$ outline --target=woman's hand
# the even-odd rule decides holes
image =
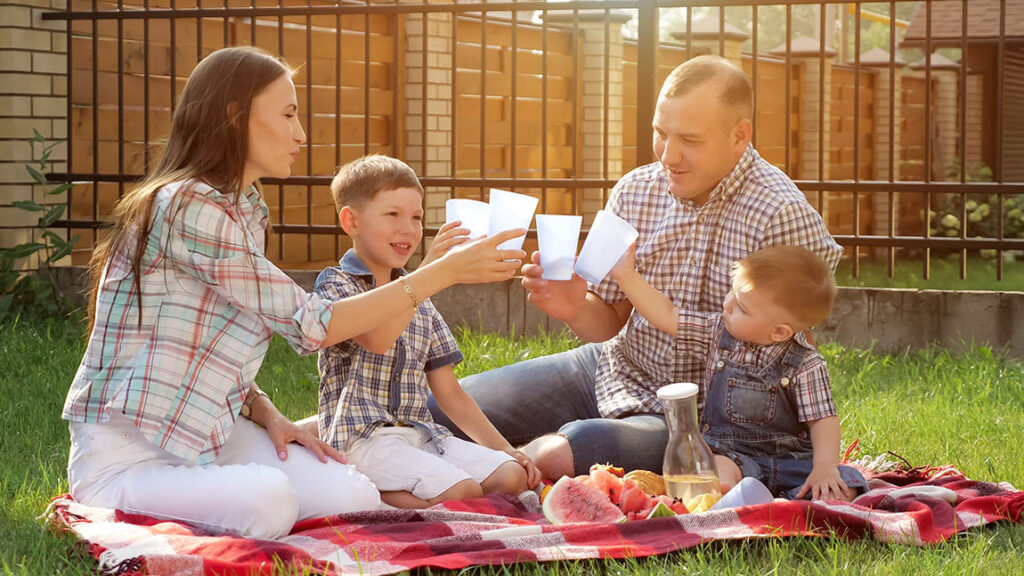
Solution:
[[[321,439],[306,426],[300,426],[279,413],[277,415],[269,419],[265,426],[268,436],[274,445],[279,457],[283,461],[287,459],[288,444],[293,442],[301,445],[308,449],[322,462],[326,463],[329,457],[343,464],[348,463],[343,454]]]
[[[461,227],[461,221],[454,221],[445,224],[439,229],[434,239],[421,264],[424,265],[445,255],[454,247],[469,241],[470,229]]]
[[[483,283],[508,280],[519,270],[526,253],[518,249],[498,249],[498,245],[508,240],[526,235],[526,229],[512,229],[487,237],[467,242],[452,248],[432,265],[445,267],[448,278],[456,283],[463,284]]]
[[[520,450],[515,449],[505,452],[512,457],[524,468],[527,474],[527,487],[532,490],[537,487],[542,478],[542,473],[528,456]]]

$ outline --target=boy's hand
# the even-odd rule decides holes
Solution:
[[[542,478],[542,473],[536,466],[531,459],[520,450],[514,450],[506,452],[511,456],[527,471],[527,487],[532,490],[537,487]]]
[[[837,465],[815,465],[807,479],[796,496],[799,500],[811,491],[813,500],[818,500],[828,498],[844,500],[849,500],[850,489],[842,479]]]
[[[446,223],[440,228],[435,236],[430,248],[425,255],[421,264],[425,264],[437,259],[444,255],[452,248],[469,240],[470,229],[461,227],[461,221],[455,221]]]

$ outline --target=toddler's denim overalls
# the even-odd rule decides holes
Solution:
[[[775,364],[761,367],[738,363],[729,359],[730,354],[722,354],[714,367],[713,377],[707,392],[701,417],[701,432],[714,453],[728,457],[736,463],[743,475],[753,477],[764,483],[775,496],[794,498],[813,468],[813,450],[807,425],[798,420],[795,399],[789,384],[810,350],[791,340]],[[840,476],[849,487],[866,491],[866,481],[856,469],[840,465]],[[719,349],[728,352],[742,344],[723,328],[718,344]]]

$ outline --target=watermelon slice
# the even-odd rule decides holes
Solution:
[[[651,511],[647,514],[646,519],[665,517],[671,517],[676,516],[676,512],[671,509],[668,505],[661,501],[657,501],[657,503]]]
[[[624,521],[626,517],[619,508],[610,502],[607,495],[592,487],[588,486],[573,478],[562,476],[544,498],[543,511],[546,518],[553,524],[560,524],[574,522],[596,522],[607,523]]]

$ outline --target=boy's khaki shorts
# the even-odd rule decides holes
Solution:
[[[423,500],[429,500],[438,496],[459,482],[471,478],[479,483],[489,477],[499,466],[514,459],[508,454],[453,437],[446,438],[440,443],[445,453],[439,454],[434,443],[427,432],[417,427],[380,427],[370,437],[354,441],[346,453],[349,462],[372,481],[381,492],[394,491],[406,491]]]

